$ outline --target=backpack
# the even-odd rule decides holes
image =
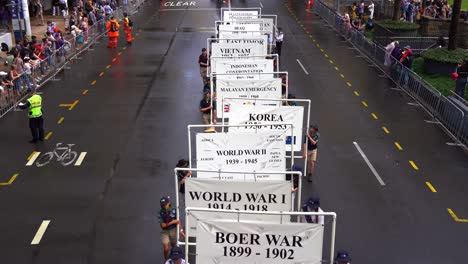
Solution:
[[[133,22],[129,17],[128,19],[128,25],[129,27],[133,27]]]
[[[117,30],[117,26],[115,22],[111,22],[110,29],[111,32],[116,32]]]

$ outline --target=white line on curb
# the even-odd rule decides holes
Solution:
[[[370,169],[379,182],[381,186],[385,186],[385,184],[381,177],[380,177],[378,173],[369,160],[360,147],[357,142],[353,142],[356,148],[359,152]]]

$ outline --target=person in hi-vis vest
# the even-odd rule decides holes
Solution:
[[[132,31],[133,23],[130,18],[129,18],[127,13],[124,13],[123,26],[124,24],[124,30],[126,34],[127,45],[128,44],[132,44]]]
[[[117,48],[118,39],[119,35],[119,27],[120,27],[119,23],[115,20],[113,16],[111,16],[109,21],[108,21],[106,26],[108,33],[109,41],[108,48]]]
[[[43,119],[42,104],[42,97],[38,94],[34,93],[30,98],[28,98],[26,103],[19,103],[18,106],[22,109],[28,109],[29,124],[30,130],[31,128],[32,139],[29,143],[36,143],[38,140],[43,141],[44,139]]]

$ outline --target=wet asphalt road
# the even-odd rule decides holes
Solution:
[[[174,195],[173,170],[177,160],[188,156],[186,125],[201,123],[198,106],[202,90],[197,61],[200,50],[213,33],[207,31],[219,17],[219,11],[209,9],[226,6],[213,1],[199,0],[193,10],[184,10],[180,7],[159,7],[148,2],[134,18],[137,36],[134,44],[123,51],[123,36],[118,50],[105,49],[105,40],[87,52],[60,76],[61,81],[49,83],[43,91],[46,132],[52,132],[50,139],[34,147],[29,144],[26,112],[13,112],[0,120],[0,182],[7,182],[13,174],[20,173],[12,185],[0,187],[0,263],[163,263],[157,218],[160,195]],[[264,14],[276,14],[285,34],[280,68],[290,73],[290,88],[297,97],[312,99],[312,120],[320,124],[321,138],[314,184],[304,183],[303,198],[313,193],[321,196],[323,210],[338,213],[337,247],[350,250],[356,263],[466,263],[465,250],[468,246],[468,223],[456,222],[447,211],[449,207],[461,218],[468,218],[468,157],[459,149],[445,144],[451,141],[438,127],[424,122],[428,117],[419,108],[407,104],[411,99],[396,90],[361,58],[324,25],[317,16],[304,10],[303,1],[286,1],[292,11],[287,10],[284,1],[262,1]],[[49,151],[59,142],[76,144],[73,150],[88,152],[82,165],[65,167],[55,163],[40,168],[24,166],[32,151]],[[357,142],[387,185],[381,187],[352,142]],[[51,222],[40,244],[36,246],[29,245],[41,222],[46,219]],[[233,7],[258,7],[259,1],[233,1]],[[58,105],[70,103],[80,100],[72,111]],[[310,74],[306,75],[295,59],[299,59]],[[430,182],[437,192],[433,193],[425,183]],[[398,150],[393,142],[398,142],[404,150]],[[386,126],[390,133],[385,133],[381,126]],[[414,161],[417,171],[408,163]],[[64,122],[56,124],[62,116]]]

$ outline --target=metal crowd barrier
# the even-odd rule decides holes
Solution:
[[[314,2],[314,11],[329,25],[344,38],[359,52],[363,55],[378,68],[401,89],[416,101],[429,113],[436,123],[440,123],[445,130],[457,141],[456,144],[467,148],[468,144],[468,112],[466,112],[449,99],[443,95],[418,75],[391,56],[386,54],[386,50],[373,42],[367,39],[362,32],[352,27],[345,24],[341,15],[318,0]]]
[[[70,69],[69,65],[85,51],[89,50],[103,36],[107,33],[106,26],[106,20],[102,19],[92,26],[89,27],[87,31],[83,31],[83,42],[79,43],[75,37],[70,36],[64,37],[65,44],[57,49],[54,42],[52,45],[52,53],[47,55],[43,60],[33,61],[31,69],[32,73],[28,76],[25,72],[21,77],[14,80],[11,85],[1,85],[3,89],[0,92],[0,118],[16,107],[17,103],[26,99],[33,91],[37,91],[49,81],[57,81],[57,74],[63,70]],[[135,11],[145,0],[132,0],[125,8]],[[124,7],[122,6],[113,11],[113,16],[118,20],[123,19]],[[31,89],[28,89],[25,85],[26,77],[30,81]],[[4,79],[0,75],[0,80]]]

